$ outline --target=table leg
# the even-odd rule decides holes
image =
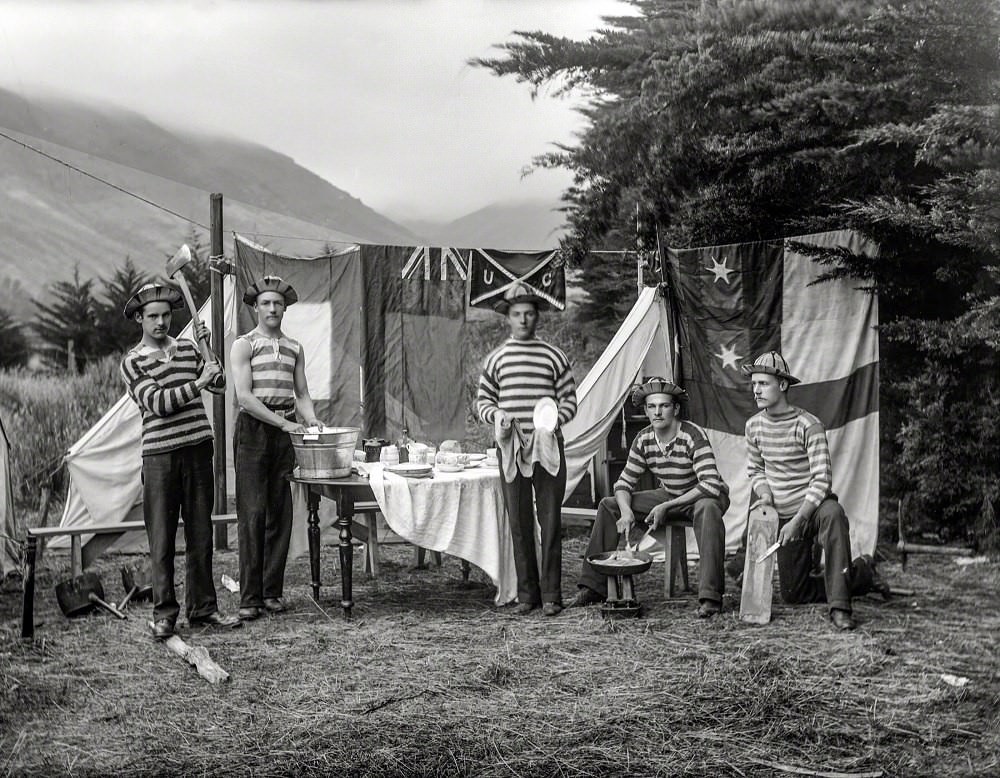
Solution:
[[[320,493],[309,487],[307,492],[308,522],[307,532],[313,593],[314,599],[318,601],[320,594],[320,544],[319,513]]]
[[[341,567],[342,589],[342,604],[345,618],[350,618],[353,604],[352,592],[353,552],[351,526],[354,513],[354,497],[344,488],[339,496],[338,505],[338,522],[340,530],[339,539],[340,539],[339,550]]]
[[[21,638],[32,638],[34,630],[33,613],[33,606],[35,582],[35,573],[37,542],[37,538],[29,534],[26,541],[22,586],[22,625]]]

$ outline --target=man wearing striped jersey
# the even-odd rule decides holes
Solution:
[[[614,487],[614,497],[604,497],[599,506],[578,585],[580,590],[569,607],[583,606],[604,601],[608,595],[606,575],[597,572],[585,559],[619,547],[619,533],[629,542],[636,543],[646,531],[654,533],[670,519],[691,520],[700,556],[697,615],[701,618],[710,618],[721,611],[724,583],[725,530],[723,516],[729,506],[729,491],[717,468],[714,452],[703,429],[691,422],[680,418],[681,401],[688,397],[682,388],[664,379],[655,377],[647,379],[632,392],[632,403],[644,409],[650,425],[639,432],[631,445],[625,467]],[[657,489],[636,491],[641,477],[648,471],[660,482]]]
[[[212,572],[213,537],[211,515],[214,494],[213,435],[201,397],[201,391],[224,392],[225,378],[218,361],[205,362],[197,347],[189,340],[176,340],[168,335],[173,311],[183,305],[180,293],[168,286],[147,283],[132,296],[124,308],[124,318],[138,322],[142,329],[142,340],[125,354],[120,367],[129,395],[140,408],[142,423],[142,458],[143,512],[150,552],[153,595],[153,636],[163,640],[173,635],[179,611],[174,585],[175,542],[179,515],[184,519],[186,574],[186,615],[190,625],[239,626],[238,619],[219,614]],[[203,323],[195,337],[207,339],[208,331]]]
[[[540,434],[537,449],[543,450],[540,460],[529,459],[528,467],[505,468],[501,452],[502,490],[511,529],[518,586],[518,603],[513,612],[523,615],[541,606],[545,615],[553,616],[562,611],[561,576],[561,507],[566,481],[566,465],[561,427],[575,416],[577,408],[575,382],[568,359],[563,351],[535,337],[539,316],[539,305],[545,301],[520,284],[514,284],[494,308],[506,316],[511,337],[487,356],[479,382],[476,409],[481,420],[505,431],[516,425],[520,436],[534,445],[534,407],[541,398],[551,398],[557,404],[557,425],[553,435],[546,439],[554,444],[549,449]],[[534,526],[536,513],[541,532],[541,577],[536,554]],[[509,481],[506,471],[513,473]]]
[[[755,402],[760,411],[746,422],[748,472],[752,490],[760,501],[775,508],[779,519],[777,560],[782,598],[787,603],[828,602],[832,624],[839,630],[853,630],[851,597],[864,594],[876,587],[877,579],[873,560],[868,554],[852,561],[848,518],[832,490],[832,463],[825,427],[816,416],[789,403],[787,393],[790,386],[799,383],[780,354],[773,351],[761,355],[751,364],[741,366],[743,373],[751,377]],[[812,575],[813,546],[818,543],[825,557],[823,578]]]
[[[287,609],[283,599],[283,581],[292,528],[292,500],[288,477],[294,468],[294,454],[289,433],[324,425],[317,418],[306,381],[304,353],[301,344],[285,335],[281,328],[285,310],[299,299],[295,290],[278,276],[267,276],[251,285],[243,295],[243,301],[254,309],[258,321],[257,328],[235,340],[231,352],[231,368],[240,411],[235,422],[234,448],[240,565],[241,620],[253,620],[266,613],[280,613]]]

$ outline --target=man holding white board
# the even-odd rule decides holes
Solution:
[[[832,624],[839,630],[853,630],[856,625],[852,615],[851,598],[871,591],[877,583],[874,561],[868,554],[852,561],[848,518],[832,490],[832,462],[825,427],[816,416],[789,403],[787,396],[789,387],[800,382],[790,372],[787,362],[779,353],[772,351],[757,357],[753,363],[741,366],[742,372],[751,377],[754,400],[760,411],[748,420],[745,429],[749,461],[748,472],[752,491],[761,502],[775,508],[779,520],[777,561],[782,599],[787,603],[828,602]],[[811,575],[814,542],[822,547],[825,559],[823,578]]]

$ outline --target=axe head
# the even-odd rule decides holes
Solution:
[[[166,275],[171,278],[193,259],[189,248],[187,244],[183,244],[166,264]]]

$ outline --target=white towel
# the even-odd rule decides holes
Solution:
[[[502,605],[516,599],[517,583],[510,529],[503,501],[498,470],[491,468],[471,468],[458,473],[435,473],[434,478],[408,479],[386,471],[379,465],[370,465],[370,483],[375,498],[390,528],[407,542],[467,560],[487,573],[497,589],[495,604]]]
[[[495,425],[495,435],[503,463],[503,477],[509,483],[513,482],[515,475],[519,474],[530,478],[536,462],[542,465],[545,470],[554,476],[559,472],[561,461],[558,439],[554,431],[535,429],[532,434],[523,432],[518,421],[514,419],[508,427],[502,427],[498,421]]]

